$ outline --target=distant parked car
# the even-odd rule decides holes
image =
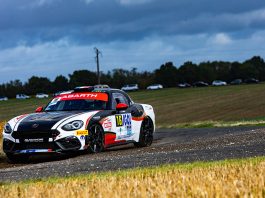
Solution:
[[[207,87],[208,85],[209,84],[202,81],[197,81],[199,82],[195,82],[193,85],[193,86],[198,87]]]
[[[213,86],[224,86],[228,84],[224,81],[218,80],[214,80],[212,83]]]
[[[0,96],[0,101],[7,101],[8,99],[8,98],[4,96]]]
[[[154,90],[161,89],[164,87],[160,84],[153,84],[147,87],[148,90]]]
[[[41,93],[37,93],[36,96],[36,98],[40,98],[40,99],[44,98],[48,98],[50,96],[47,94]]]
[[[17,94],[16,97],[16,99],[29,99],[30,97],[30,96],[23,94]]]
[[[238,85],[242,84],[242,79],[236,79],[232,81],[229,83],[232,85]]]
[[[252,84],[257,83],[255,84],[259,83],[259,80],[258,80],[254,78],[249,78],[244,81],[244,82],[248,84]]]
[[[188,88],[192,86],[188,83],[184,82],[185,83],[179,83],[177,86],[180,88]]]
[[[131,84],[127,85],[124,85],[121,89],[121,90],[126,91],[135,91],[139,90],[138,84]]]
[[[102,89],[109,88],[111,88],[107,85],[103,84],[97,84],[99,85],[94,85],[94,88]]]

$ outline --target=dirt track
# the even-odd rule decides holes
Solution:
[[[8,165],[5,158],[0,158],[0,181],[15,181],[27,179],[40,178],[52,176],[62,176],[78,174],[83,174],[96,171],[101,171],[116,170],[137,167],[150,166],[178,162],[209,161],[236,158],[240,158],[258,156],[265,156],[265,127],[239,127],[235,128],[191,129],[159,129],[155,135],[155,140],[152,146],[147,148],[134,148],[133,145],[129,145],[117,148],[113,148],[105,152],[97,154],[86,154],[74,156],[40,156],[32,158],[30,164]]]

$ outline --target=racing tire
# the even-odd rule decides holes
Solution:
[[[134,145],[137,147],[146,147],[151,146],[152,142],[153,142],[153,138],[154,126],[152,121],[151,118],[147,117],[143,120],[141,127],[140,133],[139,142],[135,142]]]
[[[105,137],[103,128],[98,124],[93,124],[89,129],[90,135],[89,140],[88,151],[91,153],[98,153],[104,151],[105,147]]]
[[[6,155],[9,163],[15,163],[13,164],[20,163],[27,163],[29,161],[29,157],[31,156],[27,155],[22,155],[24,154],[16,155],[11,153],[7,153]]]

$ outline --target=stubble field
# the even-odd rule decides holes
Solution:
[[[18,183],[4,184],[0,184],[0,196],[3,197],[90,197],[265,197],[265,158],[255,158],[245,160],[204,163],[200,163],[168,165],[160,167],[131,170],[98,174],[92,174],[84,176],[65,178],[54,178],[37,181],[30,181]]]

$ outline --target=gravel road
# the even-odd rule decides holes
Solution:
[[[80,174],[86,174],[91,172],[117,170],[138,167],[142,167],[181,162],[206,161],[210,161],[226,159],[252,157],[265,155],[265,127],[234,127],[232,128],[205,128],[197,129],[159,129],[155,134],[155,139],[152,147],[142,148],[135,148],[131,145],[123,146],[110,149],[105,152],[97,154],[82,154],[71,156],[37,156],[32,158],[30,164],[17,164],[15,165],[7,163],[5,157],[0,157],[0,182],[9,181],[18,181],[26,179],[34,179],[55,176],[64,176]]]

